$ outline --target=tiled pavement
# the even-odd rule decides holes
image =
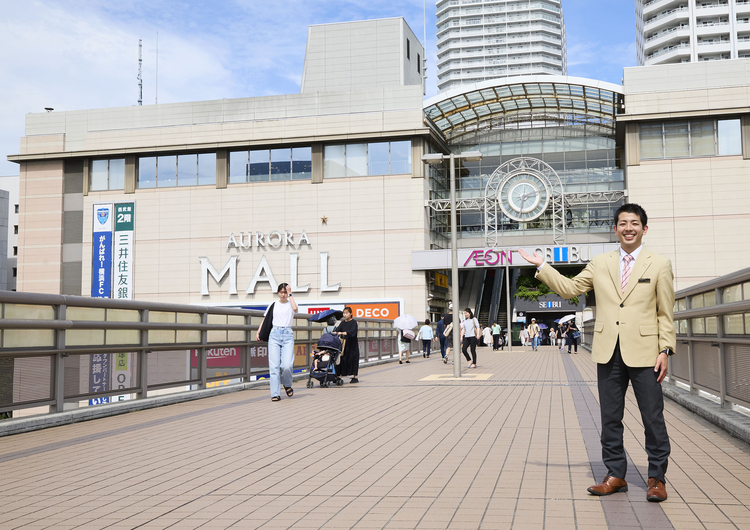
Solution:
[[[645,502],[646,457],[639,415],[631,392],[626,413],[626,444],[631,460],[628,478],[631,491],[604,498],[589,497],[585,489],[603,475],[597,431],[599,421],[594,366],[585,352],[568,356],[549,346],[537,351],[494,352],[479,347],[479,367],[459,380],[452,379],[452,367],[437,359],[414,358],[410,365],[387,364],[361,370],[360,384],[328,389],[295,384],[295,397],[272,404],[267,387],[0,439],[0,529],[130,528],[284,528],[453,529],[750,528],[750,449],[667,400],[666,415],[673,448],[668,478],[669,499],[660,505]]]

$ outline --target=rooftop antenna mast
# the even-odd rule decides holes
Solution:
[[[142,104],[143,93],[142,72],[142,39],[139,39],[138,65],[138,73],[137,77],[139,86],[139,92],[138,105],[141,106]]]
[[[155,104],[158,104],[158,31],[157,29],[156,36],[156,65],[155,86]]]

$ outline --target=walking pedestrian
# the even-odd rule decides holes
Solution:
[[[493,351],[497,351],[500,347],[501,333],[501,329],[500,325],[496,322],[494,322],[492,328],[493,347]]]
[[[464,315],[465,319],[461,324],[462,351],[466,360],[471,362],[468,368],[476,368],[477,359],[476,352],[477,341],[479,329],[479,324],[473,315],[472,310],[468,307],[464,309]],[[468,349],[471,348],[471,359],[469,356]]]
[[[537,351],[539,345],[540,339],[540,335],[541,331],[537,323],[535,318],[532,318],[531,324],[529,326],[528,330],[529,336],[531,340],[532,351]]]
[[[572,320],[567,327],[566,338],[566,342],[568,346],[568,353],[571,354],[571,347],[574,347],[574,353],[578,354],[577,353],[578,340],[580,336],[578,329]]]
[[[294,334],[291,328],[294,316],[298,309],[297,305],[292,296],[292,287],[286,283],[281,283],[276,290],[280,300],[266,309],[264,321],[270,317],[272,326],[268,338],[268,356],[271,398],[272,401],[280,401],[280,386],[283,385],[287,396],[292,398],[293,392],[292,386],[293,378],[292,374],[294,358]],[[261,329],[265,326],[261,325],[256,334],[256,340],[260,341]]]
[[[341,360],[338,367],[338,375],[342,377],[347,376],[351,376],[350,383],[358,383],[358,373],[360,354],[358,339],[358,324],[353,318],[353,310],[348,306],[343,309],[343,319],[338,326],[335,333],[342,339],[346,341],[343,349]]]
[[[411,344],[411,339],[415,336],[412,330],[401,330],[399,337],[398,345],[399,353],[399,364],[403,364],[402,359],[402,354],[406,353],[405,354],[406,359],[405,362],[410,363],[409,359]],[[405,335],[407,331],[409,332],[409,336]]]
[[[433,332],[430,323],[431,323],[429,319],[426,319],[423,326],[420,328],[419,335],[422,341],[423,354],[423,358],[429,358],[431,351],[431,344],[433,340]]]
[[[445,363],[446,351],[446,339],[444,334],[445,330],[445,324],[444,317],[440,317],[442,318],[437,322],[436,327],[435,333],[438,339],[440,350],[441,356]]]
[[[443,359],[444,364],[447,364],[451,354],[453,345],[453,304],[449,303],[448,309],[448,313],[443,317],[445,328],[444,334],[446,341],[446,353]]]
[[[491,328],[488,326],[484,328],[483,333],[484,345],[489,347],[492,343],[492,339],[493,337]]]

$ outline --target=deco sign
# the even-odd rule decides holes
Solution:
[[[272,249],[289,248],[295,250],[305,246],[310,247],[309,238],[304,230],[297,236],[290,230],[279,231],[274,230],[267,234],[260,232],[239,232],[239,238],[231,232],[224,248],[248,251],[254,248],[265,250],[270,247]],[[208,257],[203,256],[199,257],[201,265],[201,295],[209,296],[208,277],[210,276],[219,284],[224,278],[228,278],[228,294],[238,294],[237,285],[237,264],[239,255],[230,257],[221,270],[217,270],[210,261]],[[263,254],[257,266],[253,277],[245,291],[246,294],[254,294],[258,283],[268,283],[272,292],[276,292],[278,283],[270,267],[265,254]],[[341,283],[329,284],[328,273],[329,252],[319,252],[320,266],[321,292],[336,292],[340,290]],[[298,286],[298,271],[299,253],[292,251],[289,255],[289,282],[294,292],[309,292],[310,284]]]

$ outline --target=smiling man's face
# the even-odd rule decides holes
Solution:
[[[642,239],[648,230],[648,226],[642,225],[639,214],[627,212],[623,212],[619,215],[617,224],[614,229],[623,249],[629,253],[637,249],[641,244]]]

